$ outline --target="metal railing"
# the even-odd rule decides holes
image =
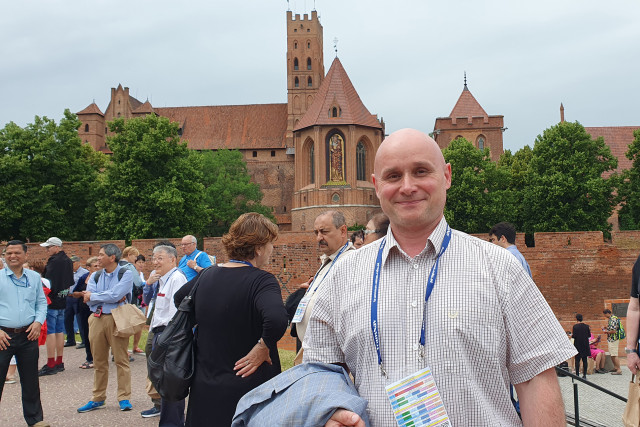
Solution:
[[[568,376],[572,378],[573,382],[574,408],[575,415],[575,419],[574,426],[579,427],[580,425],[579,409],[579,405],[578,384],[574,381],[576,380],[583,383],[588,386],[622,401],[626,403],[628,399],[609,390],[582,378],[579,376],[572,373],[567,370],[555,366],[556,372],[564,376]]]

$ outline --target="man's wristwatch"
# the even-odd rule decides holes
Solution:
[[[625,349],[624,349],[626,354],[629,354],[637,352],[634,350],[636,349],[629,349],[625,347]]]

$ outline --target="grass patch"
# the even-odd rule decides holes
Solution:
[[[295,351],[279,349],[279,354],[282,370],[283,372],[293,367],[293,363],[296,355]]]

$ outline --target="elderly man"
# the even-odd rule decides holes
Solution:
[[[154,311],[150,329],[153,334],[153,347],[161,336],[164,330],[177,311],[176,307],[173,301],[174,294],[187,282],[186,278],[176,266],[177,260],[177,250],[170,246],[163,245],[154,247],[153,254],[153,262],[155,270],[150,277],[151,281],[157,277],[158,288]],[[185,401],[172,402],[162,399],[160,413],[159,426],[184,426],[184,417]],[[155,411],[152,407],[149,411]],[[145,412],[141,415],[145,418]]]
[[[40,334],[42,324],[46,318],[47,302],[42,288],[40,275],[32,270],[23,269],[23,265],[26,261],[27,245],[17,239],[7,242],[6,251],[6,261],[7,267],[0,271],[0,377],[5,378],[12,356],[16,356],[22,391],[23,414],[28,426],[50,426],[43,419],[43,412],[41,404],[38,371],[38,338]],[[0,399],[4,385],[3,380],[0,384]]]
[[[292,322],[296,327],[296,332],[300,341],[303,342],[305,337],[310,317],[317,298],[317,292],[333,267],[337,262],[341,255],[348,251],[355,250],[355,248],[348,238],[347,226],[344,215],[338,211],[330,210],[332,211],[326,211],[317,216],[314,222],[314,231],[319,249],[323,254],[321,257],[321,265],[313,278],[302,286],[308,286],[308,290],[302,299],[299,304]],[[296,357],[296,365],[302,361],[302,351]]]
[[[87,290],[83,292],[83,299],[93,313],[89,318],[89,339],[94,360],[94,375],[93,396],[91,401],[76,410],[81,413],[91,411],[104,406],[109,372],[109,348],[114,356],[117,372],[117,383],[119,407],[121,411],[127,411],[133,409],[130,402],[131,390],[131,377],[127,350],[129,338],[113,336],[116,328],[111,312],[115,308],[125,303],[132,290],[133,279],[131,271],[121,267],[118,263],[121,257],[121,250],[115,244],[104,244],[99,251],[98,258],[102,269],[92,274],[87,285]]]
[[[47,358],[47,364],[41,368],[38,375],[52,375],[64,370],[63,356],[65,323],[65,314],[67,303],[67,297],[70,287],[74,285],[73,263],[62,248],[62,241],[56,237],[51,237],[45,242],[39,245],[46,248],[49,258],[44,271],[44,277],[50,281],[51,289],[49,296],[51,302],[48,307],[47,314],[47,338],[46,342]],[[75,334],[72,340],[75,344]]]
[[[451,184],[451,165],[446,163],[436,142],[418,130],[405,129],[394,133],[384,140],[376,154],[373,181],[382,209],[391,221],[387,236],[351,253],[333,269],[332,273],[320,289],[303,344],[304,361],[344,364],[353,373],[357,390],[368,402],[367,410],[372,426],[397,426],[396,417],[414,420],[428,415],[434,423],[448,419],[451,425],[492,426],[522,424],[510,400],[509,383],[515,383],[524,425],[565,426],[563,403],[554,369],[555,365],[573,356],[576,352],[535,284],[512,255],[490,243],[450,229],[443,215],[447,190]],[[344,410],[337,410],[328,425],[364,425],[357,415]],[[423,394],[428,402],[420,402],[414,393]],[[409,401],[411,410],[402,409]]]
[[[179,263],[179,268],[184,274],[188,281],[197,276],[197,274],[205,268],[211,266],[212,263],[208,255],[203,251],[197,250],[197,241],[196,236],[188,235],[183,237],[180,245],[184,254]]]

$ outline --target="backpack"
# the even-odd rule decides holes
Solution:
[[[620,320],[619,325],[619,330],[617,334],[617,339],[620,340],[626,338],[626,334],[622,323]]]
[[[173,402],[182,400],[188,396],[195,368],[195,344],[196,339],[194,330],[195,322],[195,293],[205,271],[212,267],[208,267],[199,274],[190,292],[181,302],[177,312],[159,336],[156,343],[147,360],[148,377],[162,398]]]

